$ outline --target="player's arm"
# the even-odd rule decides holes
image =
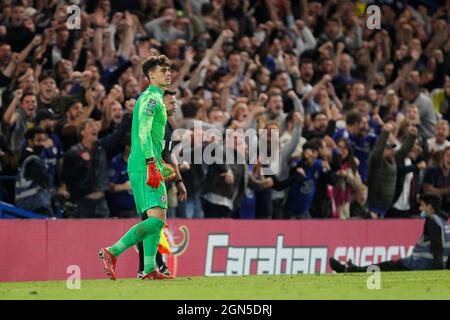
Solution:
[[[153,188],[158,188],[162,179],[163,179],[161,174],[156,167],[156,161],[152,141],[152,128],[154,118],[158,109],[155,99],[154,101],[151,96],[149,98],[139,99],[137,103],[138,119],[138,129],[139,145],[148,167],[147,168],[147,185]]]
[[[143,97],[138,100],[135,107],[138,112],[138,129],[139,145],[144,156],[146,160],[155,157],[152,140],[152,132],[153,122],[157,109],[156,102],[152,106],[150,103],[155,100],[147,96],[148,97]]]

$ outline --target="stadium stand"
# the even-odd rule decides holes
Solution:
[[[247,157],[245,164],[231,164],[231,173],[224,175],[221,166],[185,161],[178,163],[189,196],[185,202],[176,202],[177,183],[169,184],[169,217],[187,218],[286,219],[348,219],[407,218],[419,215],[418,195],[430,191],[443,195],[443,211],[450,212],[450,153],[449,149],[450,89],[449,1],[377,1],[382,17],[380,29],[369,29],[366,8],[372,1],[154,0],[132,0],[40,1],[2,0],[0,16],[0,189],[1,211],[9,209],[23,217],[34,218],[17,199],[36,187],[50,195],[52,210],[39,213],[60,218],[107,218],[121,215],[116,212],[130,211],[131,191],[125,174],[127,157],[122,139],[130,129],[130,115],[137,97],[147,84],[142,72],[142,62],[151,55],[164,54],[173,62],[173,88],[177,93],[177,112],[170,122],[175,129],[184,129],[181,139],[191,150],[208,148],[210,129],[220,133],[220,138],[238,141],[230,147],[245,158],[245,149],[253,145],[239,134],[240,130],[279,129],[279,150],[281,162],[278,171],[261,174],[262,164]],[[42,144],[25,139],[26,132],[39,126],[46,134]],[[66,12],[71,4],[81,8],[79,26],[73,18],[79,11]],[[96,200],[97,209],[86,210],[85,203]],[[46,166],[40,176],[36,173],[39,166]],[[32,153],[39,161],[26,161]]]

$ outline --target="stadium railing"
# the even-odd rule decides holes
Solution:
[[[42,219],[46,219],[49,217],[44,215],[39,214],[23,209],[2,201],[0,201],[0,219],[23,218]]]
[[[4,200],[3,195],[4,190],[2,185],[3,181],[10,180],[16,180],[16,176],[0,175],[0,219],[13,219],[18,218],[41,219],[48,219],[48,216],[32,212],[15,206],[9,203],[2,201]],[[55,212],[56,218],[61,218],[61,212],[57,209]]]

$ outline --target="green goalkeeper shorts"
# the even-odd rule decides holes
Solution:
[[[147,178],[147,172],[128,172],[129,179],[136,205],[137,211],[139,213],[144,213],[149,209],[155,207],[159,207],[164,209],[168,209],[167,197],[167,193],[165,183],[163,179],[158,188],[152,188],[146,184]]]

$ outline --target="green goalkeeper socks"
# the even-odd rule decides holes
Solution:
[[[126,250],[132,246],[149,237],[152,239],[157,238],[159,242],[160,233],[165,224],[164,221],[154,217],[149,217],[149,218],[137,224],[131,228],[129,230],[116,244],[109,248],[109,252],[116,257],[120,255]],[[144,243],[144,249],[145,247],[145,241]],[[153,255],[155,256],[156,251]]]
[[[143,240],[144,260],[144,273],[147,274],[153,272],[155,268],[155,259],[158,248],[158,246],[160,239],[160,232],[153,234],[145,239]]]

